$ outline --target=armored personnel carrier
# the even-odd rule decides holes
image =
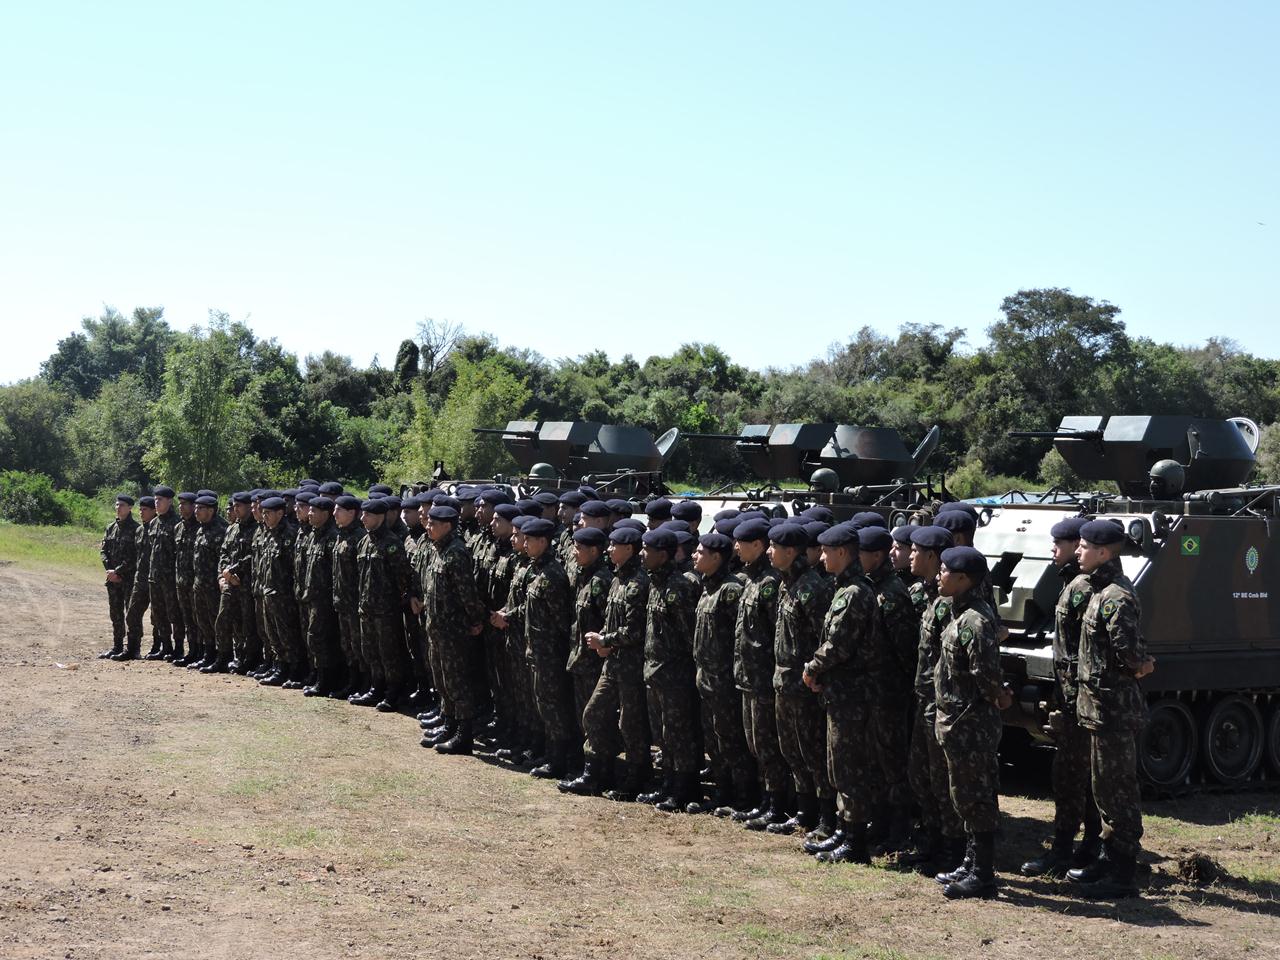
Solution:
[[[1062,582],[1050,560],[1050,527],[1069,516],[1111,517],[1125,525],[1131,545],[1121,562],[1141,601],[1143,631],[1157,669],[1142,681],[1150,716],[1139,742],[1139,766],[1146,782],[1161,791],[1174,791],[1200,784],[1237,787],[1280,779],[1280,487],[1247,485],[1255,464],[1258,429],[1250,420],[1209,420],[1180,416],[1065,417],[1056,431],[1018,435],[1049,438],[1075,473],[1088,483],[1110,481],[1117,493],[1049,493],[978,506],[983,518],[974,543],[989,559],[1001,616],[1010,633],[1002,648],[1003,667],[1017,694],[1018,707],[1005,718],[1045,740],[1046,704],[1054,687],[1051,645],[1055,606]]]

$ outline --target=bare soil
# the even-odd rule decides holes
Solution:
[[[756,835],[711,817],[667,816],[644,807],[561,796],[553,785],[475,758],[447,758],[419,748],[414,719],[260,687],[244,678],[202,676],[156,663],[115,664],[93,658],[109,641],[105,593],[95,575],[0,561],[0,958],[217,957],[640,957],[952,957],[1037,958],[1280,957],[1280,803],[1263,793],[1150,804],[1143,898],[1118,905],[1082,903],[1064,883],[1024,881],[1015,870],[1046,836],[1051,804],[1042,796],[1007,795],[1000,860],[1005,886],[994,902],[947,903],[933,880],[883,867],[824,867],[798,852],[796,840]],[[1220,879],[1202,886],[1183,878],[1207,874],[1196,854],[1209,858]]]

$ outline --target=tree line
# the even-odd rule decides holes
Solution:
[[[836,422],[896,427],[911,447],[936,423],[943,440],[930,466],[947,470],[952,489],[964,495],[1074,481],[1048,443],[1009,439],[1010,429],[1049,429],[1069,414],[1180,413],[1209,417],[1248,416],[1264,426],[1258,479],[1280,481],[1280,361],[1249,355],[1228,339],[1212,338],[1197,346],[1178,346],[1128,334],[1118,306],[1058,288],[1023,290],[1004,299],[985,344],[970,347],[962,331],[939,324],[905,324],[891,337],[866,326],[801,367],[758,371],[734,363],[718,345],[692,342],[641,361],[629,354],[614,362],[602,351],[553,360],[448,322],[424,321],[395,351],[393,363],[359,367],[338,351],[300,357],[222,313],[211,312],[207,325],[180,332],[168,325],[161,308],[136,308],[130,316],[108,309],[65,338],[32,378],[0,387],[0,469],[45,474],[56,486],[91,495],[160,481],[188,487],[290,486],[301,475],[333,477],[353,486],[427,478],[437,460],[454,476],[483,477],[516,469],[499,442],[471,432],[515,419],[589,420],[640,425],[656,434],[674,426],[689,432],[734,433],[747,423]],[[704,485],[750,476],[729,443],[684,443],[668,465],[677,482]]]

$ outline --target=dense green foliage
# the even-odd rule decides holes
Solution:
[[[95,527],[106,522],[102,510],[88,497],[76,491],[55,488],[51,479],[43,474],[0,470],[0,520],[24,524],[73,525]]]
[[[361,368],[334,351],[300,358],[219,313],[204,328],[171,330],[159,308],[139,308],[128,318],[110,309],[61,341],[37,377],[0,388],[0,468],[43,474],[47,482],[88,494],[143,486],[160,479],[177,486],[289,485],[302,475],[334,477],[354,485],[425,478],[439,461],[452,476],[488,476],[514,468],[498,440],[474,435],[471,428],[500,426],[510,419],[580,419],[640,425],[657,435],[674,425],[687,432],[736,432],[744,423],[830,421],[895,427],[912,446],[936,423],[944,438],[930,468],[947,471],[956,492],[971,495],[1017,486],[1076,485],[1049,443],[1009,439],[1011,428],[1052,428],[1064,414],[1184,413],[1202,416],[1249,416],[1265,426],[1258,477],[1280,481],[1280,362],[1244,354],[1232,342],[1216,339],[1187,348],[1129,336],[1117,306],[1060,289],[1022,290],[1004,300],[984,346],[967,349],[961,330],[909,323],[891,337],[865,327],[802,367],[756,371],[737,364],[717,345],[692,343],[640,361],[628,354],[615,362],[600,351],[554,361],[447,323],[424,322],[413,337],[387,343],[394,366]],[[668,466],[672,476],[704,487],[748,475],[729,443],[683,443]]]

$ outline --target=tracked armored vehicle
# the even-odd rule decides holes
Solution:
[[[1050,527],[1069,516],[1110,517],[1124,524],[1131,542],[1122,567],[1137,589],[1148,651],[1156,660],[1156,671],[1142,681],[1150,716],[1139,741],[1139,770],[1149,786],[1168,792],[1203,785],[1232,788],[1280,781],[1280,487],[1246,485],[1254,467],[1258,430],[1249,420],[1209,420],[1178,416],[1065,417],[1056,431],[1019,435],[1050,438],[1069,466],[1086,482],[1111,481],[1119,492],[1028,495],[979,506],[983,518],[974,543],[988,558],[1002,618],[1010,633],[1002,648],[1003,666],[1019,705],[1005,717],[1042,740],[1053,683],[1052,644],[1055,606],[1062,582],[1050,560]]]

